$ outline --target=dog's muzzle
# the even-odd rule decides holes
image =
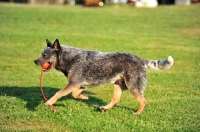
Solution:
[[[34,60],[34,62],[37,66],[39,61],[38,60]]]

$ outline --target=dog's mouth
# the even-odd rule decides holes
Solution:
[[[54,63],[51,62],[46,62],[46,64],[50,65],[48,66],[42,67],[43,71],[46,72],[50,71],[51,67],[52,69],[52,64]]]

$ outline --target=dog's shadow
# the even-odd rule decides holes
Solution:
[[[35,111],[35,108],[40,104],[43,102],[43,98],[41,94],[40,89],[39,87],[23,87],[11,86],[13,87],[7,86],[0,86],[0,96],[7,96],[19,98],[26,102],[26,107],[28,110]],[[84,93],[88,94],[89,98],[89,100],[75,100],[80,101],[88,105],[89,106],[95,106],[96,104],[101,105],[106,104],[102,100],[89,95],[94,95],[94,93],[88,91],[84,91]],[[59,89],[54,88],[50,87],[43,87],[44,91],[45,91],[45,95],[48,99],[56,93]],[[63,100],[70,99],[74,99],[70,94],[60,99]]]

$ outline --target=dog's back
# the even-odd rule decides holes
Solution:
[[[96,51],[91,51],[83,50],[67,46],[61,46],[62,49],[62,53],[60,57],[60,67],[58,67],[58,70],[60,70],[64,73],[73,73],[74,78],[70,78],[76,82],[83,82],[82,85],[85,86],[90,86],[99,85],[107,83],[114,83],[118,79],[122,79],[129,78],[128,75],[133,74],[131,73],[137,69],[139,73],[140,72],[145,72],[144,64],[143,60],[134,55],[129,54],[125,53],[104,53]]]

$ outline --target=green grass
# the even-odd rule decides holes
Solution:
[[[168,131],[200,131],[200,31],[199,4],[188,6],[160,6],[154,9],[138,8],[123,5],[117,6],[107,6],[100,8],[88,8],[80,6],[37,6],[25,5],[3,4],[1,2],[0,7],[0,113],[0,131],[42,131],[107,132],[111,132]],[[126,52],[135,54],[142,58],[149,59],[162,59],[171,54],[175,58],[175,65],[169,70],[160,72],[148,70],[148,84],[144,94],[148,102],[144,112],[140,115],[133,115],[132,112],[137,110],[139,105],[129,92],[125,91],[122,96],[121,101],[115,108],[105,113],[98,112],[98,107],[107,104],[112,99],[113,86],[109,84],[85,90],[84,92],[91,98],[87,101],[73,99],[71,95],[61,98],[55,105],[60,109],[55,113],[45,106],[39,89],[39,78],[41,68],[34,65],[33,60],[40,56],[41,52],[46,45],[45,40],[47,38],[53,42],[57,37],[61,43],[84,49],[104,51],[105,52]],[[67,81],[63,74],[53,70],[43,75],[43,86],[46,96],[49,98],[57,91],[66,85]]]

